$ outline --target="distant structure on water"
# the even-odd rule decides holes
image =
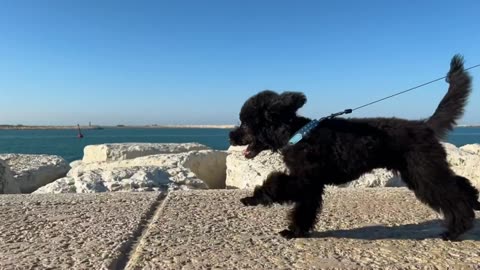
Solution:
[[[78,130],[77,138],[78,137],[80,139],[82,139],[84,136],[81,131],[79,124],[77,124]]]

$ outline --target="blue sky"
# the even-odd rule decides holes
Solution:
[[[4,0],[0,12],[0,124],[59,124],[72,125],[77,123],[114,124],[236,124],[241,104],[250,96],[263,89],[301,91],[307,95],[308,101],[301,114],[316,118],[351,107],[357,106],[444,75],[448,69],[450,58],[456,53],[464,54],[467,67],[480,63],[480,1],[349,1],[224,1],[96,1],[50,0],[42,1]],[[430,116],[448,87],[444,81],[357,111],[351,117],[386,116],[421,118]],[[480,123],[480,68],[472,71],[475,89],[461,123]]]

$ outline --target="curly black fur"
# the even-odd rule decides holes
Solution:
[[[454,125],[456,120],[461,116],[471,89],[471,78],[463,67],[463,58],[455,55],[451,62],[451,68],[447,76],[450,87],[434,114],[427,120],[406,120],[393,118],[331,119],[322,121],[307,138],[294,145],[287,144],[290,137],[311,120],[297,115],[297,110],[305,104],[306,98],[302,93],[292,92],[276,93],[272,91],[263,91],[247,100],[240,112],[241,125],[230,133],[231,145],[248,145],[244,153],[246,158],[252,158],[265,149],[281,151],[290,174],[276,172],[268,176],[263,185],[256,188],[252,196],[241,200],[246,205],[251,205],[294,202],[295,206],[289,217],[291,225],[280,234],[286,238],[305,237],[312,230],[321,207],[325,185],[340,185],[356,179],[375,168],[385,168],[399,173],[409,189],[413,191],[418,199],[436,211],[443,213],[446,221],[447,231],[442,234],[443,239],[452,240],[473,227],[474,209],[479,209],[478,192],[466,178],[454,174],[446,160],[446,153],[439,141]]]

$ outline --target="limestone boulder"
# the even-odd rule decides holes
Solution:
[[[41,187],[54,181],[66,175],[70,168],[69,164],[61,157],[54,155],[43,155],[21,154],[0,154],[0,160],[3,160],[7,164],[11,171],[15,181],[21,192],[22,193],[30,193]]]
[[[161,154],[165,154],[180,153],[199,150],[208,150],[209,148],[204,145],[196,143],[115,143],[111,144],[89,145],[84,148],[84,155],[82,161],[84,163],[98,162],[113,161],[117,161],[137,158],[138,157]]]
[[[230,147],[227,159],[227,173],[226,184],[227,188],[238,188],[242,189],[255,187],[257,185],[261,185],[266,178],[271,172],[278,171],[288,172],[280,154],[269,151],[263,151],[258,156],[253,159],[246,159],[242,153],[244,147]],[[480,189],[480,145],[468,145],[458,148],[452,144],[446,143],[442,143],[447,152],[447,159],[452,169],[456,174],[461,175],[469,179],[473,185]],[[338,187],[401,187],[406,185],[399,176],[390,171],[383,169],[376,169],[371,172],[363,175],[358,179]]]
[[[340,186],[338,187],[350,187],[361,188],[382,187],[404,187],[405,185],[400,176],[396,174],[391,171],[384,169],[375,169],[369,173],[363,175],[356,180]]]
[[[453,171],[457,174],[468,178],[471,182],[476,188],[480,189],[480,153],[478,150],[478,145],[466,145],[462,147],[458,148],[454,144],[444,143],[443,145],[447,152],[447,159]]]
[[[468,144],[461,147],[460,146],[460,150],[461,150],[472,153],[473,154],[480,155],[480,144]]]
[[[197,177],[201,179],[207,184],[210,189],[222,189],[226,187],[226,177],[227,165],[226,167],[227,152],[219,151],[202,150],[200,151],[194,151],[190,153],[182,163],[182,166],[188,169],[194,173]]]
[[[138,166],[126,168],[114,168],[107,171],[100,168],[92,170],[86,171],[78,175],[65,177],[58,180],[37,190],[33,193],[95,193],[104,192],[127,191],[159,191],[168,190],[170,187],[174,188],[169,174],[164,170],[158,167],[152,166]]]
[[[226,163],[227,168],[226,175],[226,188],[232,188],[249,189],[262,184],[270,173],[276,171],[287,172],[287,169],[283,161],[282,155],[268,150],[260,152],[254,159],[246,159],[243,154],[244,146],[231,146],[228,150],[229,155],[227,156]]]
[[[11,194],[20,193],[20,190],[17,184],[14,179],[12,174],[5,161],[1,160],[0,161],[0,194]]]
[[[69,163],[70,168],[74,168],[82,164],[82,160],[76,160]]]
[[[84,193],[130,191],[163,191],[181,189],[204,189],[220,186],[225,183],[225,166],[226,153],[221,151],[207,150],[201,150],[182,153],[166,154],[160,154],[109,162],[82,162],[68,172],[67,176],[39,189],[33,193]]]

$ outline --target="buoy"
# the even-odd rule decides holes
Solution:
[[[81,139],[85,136],[81,133],[81,130],[79,124],[77,124],[78,129],[78,133],[77,137],[80,139]]]

